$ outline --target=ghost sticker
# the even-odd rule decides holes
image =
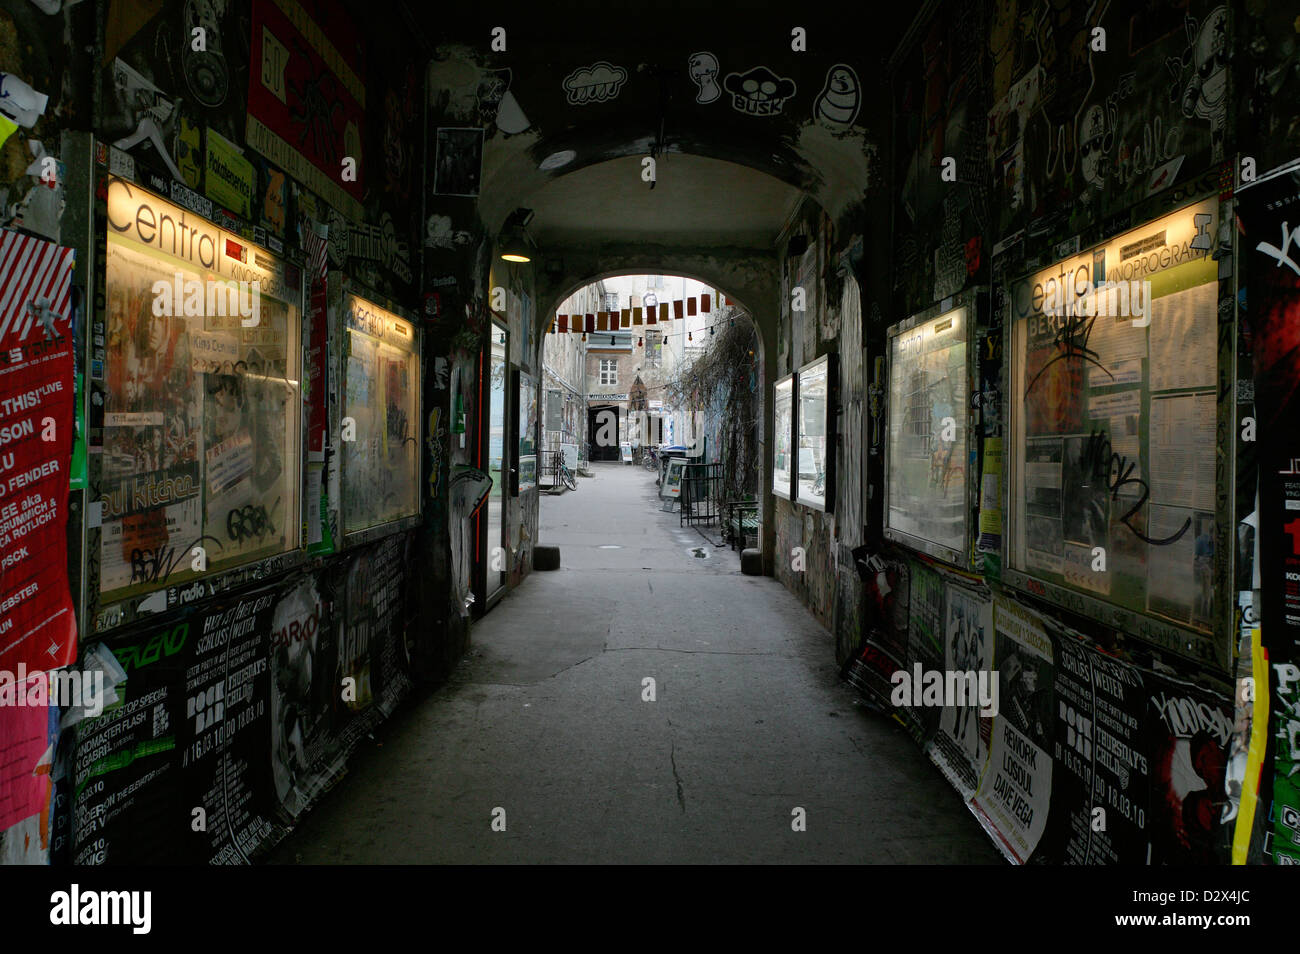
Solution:
[[[585,105],[607,101],[617,97],[627,77],[626,70],[603,61],[598,61],[591,66],[577,69],[566,77],[562,84],[565,91],[567,100],[570,105]]]
[[[792,79],[781,78],[764,66],[758,66],[743,74],[733,72],[727,75],[723,85],[732,96],[732,107],[747,115],[760,116],[780,114],[784,103],[796,93],[796,85]]]
[[[859,110],[861,93],[858,78],[854,70],[849,65],[840,63],[834,66],[828,71],[824,87],[815,102],[815,114],[822,124],[836,131],[846,129],[853,124]]]
[[[694,102],[701,104],[713,103],[722,95],[722,91],[717,82],[719,67],[717,59],[713,54],[706,52],[700,52],[692,55],[688,62],[688,72],[691,79],[700,89]]]

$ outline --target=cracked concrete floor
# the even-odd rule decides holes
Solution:
[[[272,856],[272,863],[998,863],[999,855],[954,791],[897,725],[862,708],[837,675],[830,636],[779,582],[740,575],[738,557],[657,508],[653,474],[611,463],[561,497],[542,496],[540,541],[561,546],[561,570],[534,573],[473,627],[473,649],[445,686],[402,709],[353,756],[349,773]],[[792,831],[794,809],[806,812],[806,831]],[[492,830],[494,809],[504,809],[506,831]],[[643,701],[647,679],[654,679],[655,701]]]

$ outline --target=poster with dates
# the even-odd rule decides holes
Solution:
[[[76,659],[77,627],[68,584],[66,523],[70,459],[75,427],[73,333],[70,303],[73,251],[45,241],[0,229],[0,670],[16,672],[20,663],[32,670],[48,670],[67,665]]]
[[[120,699],[99,716],[77,723],[75,756],[78,784],[73,803],[74,831],[73,860],[75,864],[245,863],[284,832],[270,798],[270,769],[265,757],[270,715],[269,642],[276,591],[267,588],[236,599],[227,599],[161,627],[143,628],[116,637],[108,644],[128,675],[116,688]]]
[[[998,713],[994,718],[990,756],[971,807],[1009,861],[1024,865],[1036,849],[1047,823],[1053,779],[1052,736],[1053,725],[1052,644],[1037,614],[1000,597],[994,601],[994,642],[993,663],[999,678]]]
[[[1048,623],[1053,639],[1055,666],[1053,685],[1056,707],[1050,730],[1054,759],[1049,824],[1040,844],[1046,861],[1071,864],[1143,864],[1147,862],[1148,797],[1151,772],[1142,731],[1142,717],[1148,703],[1142,676],[1136,668],[1092,648],[1073,635]]]

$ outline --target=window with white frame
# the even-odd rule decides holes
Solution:
[[[617,363],[616,359],[608,358],[600,358],[599,382],[601,386],[613,385],[617,385]]]

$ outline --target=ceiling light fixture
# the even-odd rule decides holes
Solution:
[[[533,210],[518,208],[512,212],[503,225],[501,236],[501,249],[500,256],[503,260],[514,263],[527,263],[531,261],[532,253],[531,245],[525,230],[535,215]]]
[[[563,167],[573,161],[576,157],[576,151],[572,150],[562,150],[551,154],[541,161],[538,168],[543,171],[548,171]]]

